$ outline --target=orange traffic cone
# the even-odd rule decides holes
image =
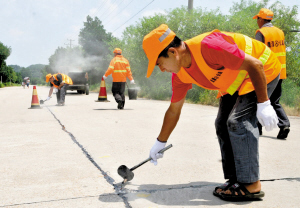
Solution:
[[[107,96],[106,89],[105,80],[104,82],[103,76],[101,82],[100,87],[100,89],[99,93],[98,100],[94,101],[97,102],[111,102],[107,100]]]
[[[41,109],[39,101],[37,92],[36,87],[37,86],[33,86],[33,91],[32,98],[31,107],[28,109]]]

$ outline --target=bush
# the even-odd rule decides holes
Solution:
[[[300,110],[300,87],[296,85],[296,83],[289,79],[285,79],[282,83],[282,95],[280,101],[280,103],[287,105],[285,106],[294,107]]]

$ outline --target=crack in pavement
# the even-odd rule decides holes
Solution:
[[[60,199],[51,200],[39,201],[32,202],[22,203],[17,204],[5,205],[0,206],[1,207],[10,207],[15,206],[28,205],[33,204],[46,203],[60,201],[64,201],[77,199],[92,198],[99,197],[99,195],[94,195],[96,196],[87,196],[79,197],[75,197]]]
[[[139,190],[125,189],[121,190],[125,193],[122,194],[138,193],[142,193],[140,192],[147,193],[154,193],[162,191],[163,192],[164,191],[177,190],[191,188],[199,188],[215,186],[221,185],[218,183],[214,183],[216,184],[195,185],[189,186],[184,186],[169,188],[163,189],[143,190]],[[72,200],[77,199],[88,198],[103,197],[107,197],[119,195],[120,194],[114,194],[110,193],[108,194],[97,195],[91,196],[75,197],[62,199],[52,200],[41,201],[24,203],[18,204],[4,205],[0,206],[1,207],[8,207],[24,205],[33,204],[43,203],[59,201]],[[281,180],[285,180],[289,181],[296,180],[300,182],[300,177],[296,177],[298,178],[287,178],[269,179],[265,179],[260,181],[263,182],[271,182]]]
[[[114,182],[115,180],[109,176],[108,175],[107,173],[103,171],[100,167],[89,154],[85,149],[76,139],[72,134],[66,130],[64,126],[51,110],[47,107],[47,108],[62,127],[64,131],[68,133],[73,141],[80,147],[83,152],[87,157],[103,175],[107,182],[113,186],[115,190],[117,195],[122,198],[127,208],[131,208],[131,206],[128,201],[128,198],[124,196],[129,193],[138,193],[140,192],[153,193],[161,191],[165,191],[182,189],[191,188],[201,188],[209,186],[216,186],[220,185],[220,184],[200,185],[185,186],[170,188],[164,189],[144,190],[138,190],[126,189],[125,187],[125,183],[123,186],[122,183],[116,184]],[[300,178],[298,177],[296,178],[288,178],[268,179],[262,179],[261,182],[275,181],[278,180],[296,180],[300,182]],[[105,195],[100,195],[100,197],[103,196],[108,196],[112,194]]]
[[[182,189],[195,188],[212,187],[211,186],[213,187],[221,185],[220,183],[213,183],[213,184],[195,185],[187,186],[183,186],[173,187],[162,189],[150,189],[138,190],[126,189],[126,188],[122,190],[123,192],[127,194],[128,193],[141,193],[139,192],[153,193],[163,191],[178,190]],[[290,181],[295,180],[300,182],[300,177],[295,177],[297,178],[287,178],[269,179],[263,179],[259,181],[264,182],[271,182],[275,181],[284,180]],[[103,196],[105,195],[101,195],[99,196]]]
[[[49,200],[33,202],[24,203],[18,204],[4,205],[0,206],[1,207],[8,207],[33,204],[59,201],[70,200],[86,198],[102,197],[117,196],[121,198],[122,198],[126,208],[131,208],[133,207],[129,204],[127,196],[126,198],[125,195],[127,194],[144,192],[142,193],[152,193],[168,191],[173,190],[178,190],[190,188],[199,188],[215,186],[221,185],[219,183],[202,185],[181,186],[177,187],[172,187],[163,189],[141,190],[135,190],[123,188],[126,186],[121,184],[123,183],[115,184],[115,180],[111,177],[103,170],[101,168],[87,151],[76,139],[72,133],[67,131],[65,127],[50,109],[46,106],[46,107],[62,127],[62,130],[69,134],[69,135],[74,143],[81,149],[84,154],[89,160],[101,173],[104,177],[108,183],[114,187],[116,193],[114,194],[106,194],[90,196],[77,197],[61,199],[53,200]],[[296,177],[298,178],[289,178],[267,179],[262,179],[261,182],[270,182],[280,180],[285,180],[289,181],[296,180],[300,182],[300,177]]]
[[[62,130],[69,134],[74,143],[81,149],[84,154],[89,160],[101,173],[109,184],[113,186],[115,190],[117,195],[122,198],[123,201],[126,207],[127,208],[132,208],[128,201],[127,197],[125,197],[125,195],[121,189],[122,189],[122,186],[117,186],[119,185],[115,184],[114,183],[115,180],[111,177],[101,168],[87,151],[76,139],[72,133],[67,131],[65,127],[55,115],[47,106],[46,107],[49,111],[59,123],[62,127]]]

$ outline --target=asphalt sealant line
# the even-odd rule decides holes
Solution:
[[[69,134],[69,135],[75,144],[81,149],[84,154],[89,160],[101,173],[104,177],[107,182],[114,187],[116,194],[120,197],[121,197],[126,206],[126,208],[131,208],[131,206],[128,201],[127,197],[125,197],[125,194],[123,190],[122,192],[122,186],[120,186],[114,183],[115,181],[114,179],[107,174],[107,172],[103,171],[101,168],[95,161],[92,157],[87,151],[76,139],[72,133],[67,131],[65,127],[55,115],[48,107],[46,107],[49,111],[54,117],[62,127],[62,130]]]
[[[46,107],[62,127],[62,131],[63,130],[69,134],[74,143],[78,145],[86,156],[102,174],[108,183],[112,185],[114,188],[118,196],[121,197],[127,208],[131,208],[131,206],[128,201],[127,197],[125,197],[126,194],[131,193],[140,193],[138,192],[154,193],[160,191],[166,191],[179,189],[194,188],[200,188],[210,186],[220,185],[219,184],[201,185],[186,186],[170,188],[165,189],[145,190],[133,190],[127,189],[125,188],[125,184],[123,185],[122,183],[116,184],[114,182],[115,180],[109,176],[101,168],[94,160],[81,144],[75,138],[72,133],[68,132],[65,128],[65,127],[55,115],[48,107]],[[298,178],[285,178],[260,180],[263,182],[281,180],[295,180],[300,181],[300,180],[299,176]],[[101,195],[99,196],[103,196],[105,195]]]
[[[75,197],[60,199],[51,200],[37,201],[30,202],[24,203],[13,204],[0,206],[1,207],[11,207],[16,206],[29,205],[33,204],[48,203],[60,201],[74,200],[75,198],[75,200],[78,199],[91,198],[95,198],[100,196],[98,195],[94,195],[96,196],[87,196],[79,197]]]

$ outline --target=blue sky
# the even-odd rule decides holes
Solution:
[[[12,53],[7,60],[7,65],[14,64],[26,67],[32,64],[48,64],[48,59],[54,52],[57,47],[64,47],[72,41],[72,45],[77,45],[79,31],[83,26],[83,22],[86,21],[86,16],[89,15],[93,17],[97,16],[102,22],[105,28],[108,32],[112,32],[115,37],[121,37],[124,29],[128,26],[135,23],[140,18],[144,16],[150,16],[156,13],[163,13],[167,10],[188,5],[188,0],[0,0],[0,40],[3,44],[12,48]],[[211,0],[207,1],[201,0],[194,0],[194,8],[199,7],[206,8],[209,10],[219,7],[223,14],[229,14],[229,9],[233,4],[233,2],[238,2],[241,0]],[[298,5],[300,8],[300,0],[281,0],[285,6],[289,6]],[[271,0],[270,3],[276,2]]]

